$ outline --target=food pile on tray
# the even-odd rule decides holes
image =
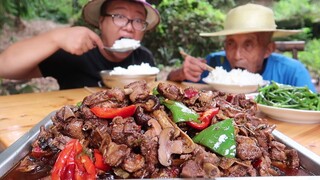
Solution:
[[[172,84],[160,83],[153,90],[149,90],[145,81],[137,81],[126,85],[123,89],[118,88],[108,89],[89,95],[80,104],[61,107],[52,118],[53,125],[48,128],[42,127],[37,138],[33,143],[31,153],[22,160],[16,171],[33,173],[47,171],[41,176],[49,176],[53,179],[97,179],[130,178],[190,178],[199,177],[208,178],[228,176],[274,176],[285,175],[289,172],[297,172],[300,167],[297,150],[288,148],[282,143],[275,140],[272,133],[276,126],[268,124],[266,120],[256,116],[257,108],[256,103],[251,99],[247,99],[244,94],[233,95],[217,91],[200,90],[190,87],[183,89]]]

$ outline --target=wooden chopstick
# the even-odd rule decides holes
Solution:
[[[189,55],[190,54],[188,54],[181,48],[179,48],[179,52],[183,58],[184,58]],[[207,64],[206,65],[206,69],[209,71],[213,71],[215,69]]]
[[[179,52],[184,59],[187,55],[188,57],[188,54],[181,48],[179,48]]]
[[[97,91],[89,87],[85,86],[84,85],[84,89],[90,93],[92,94],[97,92]]]

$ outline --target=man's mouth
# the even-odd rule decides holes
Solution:
[[[133,39],[129,37],[121,37],[119,38],[118,39],[118,40],[125,39]]]
[[[233,69],[238,69],[245,70],[247,68],[241,67],[236,67]]]

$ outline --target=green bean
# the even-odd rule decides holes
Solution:
[[[259,92],[257,97],[255,98],[256,102],[261,104],[278,107],[281,108],[291,108],[296,109],[311,110],[320,111],[320,94],[311,92],[308,87],[296,87],[287,85],[279,84],[275,82],[271,82],[269,85],[262,87],[259,88]]]

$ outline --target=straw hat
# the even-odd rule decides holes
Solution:
[[[84,7],[82,13],[82,15],[85,21],[90,24],[96,27],[99,27],[99,23],[100,11],[102,5],[106,0],[90,0]],[[152,5],[147,2],[145,1],[147,0],[133,0],[133,1],[139,2],[144,5],[145,8],[147,12],[147,16],[146,20],[148,24],[146,31],[152,29],[158,25],[160,21],[160,17],[159,13],[156,9],[152,7]]]
[[[224,25],[224,30],[216,32],[210,33],[200,33],[200,36],[221,36],[237,34],[257,32],[274,32],[272,37],[283,37],[295,34],[301,32],[301,30],[292,30],[276,29],[277,26],[275,22],[273,11],[269,8],[261,5],[254,4],[248,4],[239,6],[229,11],[226,18]]]

